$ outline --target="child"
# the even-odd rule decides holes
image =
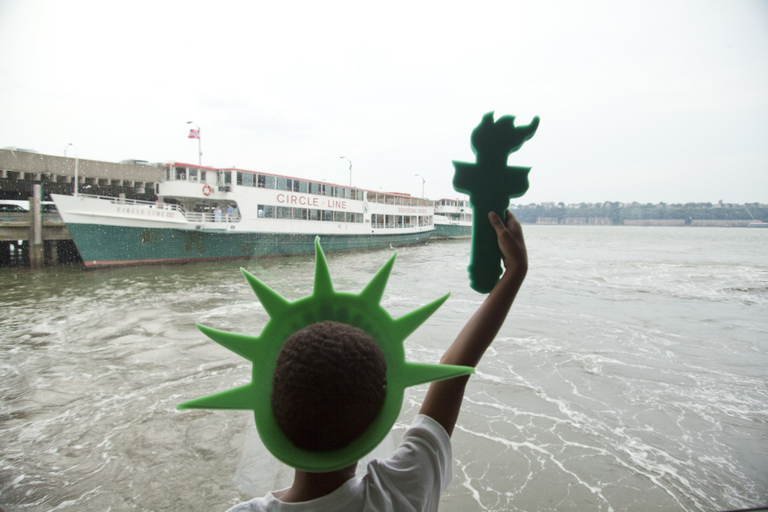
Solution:
[[[311,450],[332,450],[351,441],[371,423],[383,401],[386,363],[374,341],[362,330],[332,322],[322,322],[298,331],[285,342],[278,359],[273,381],[272,403],[277,423],[295,445]],[[372,460],[363,478],[355,478],[356,463],[343,469],[327,473],[315,473],[296,470],[292,487],[234,506],[229,512],[274,511],[363,511],[437,510],[440,496],[452,479],[452,459],[450,438],[457,420],[468,376],[432,382],[416,418],[394,453],[387,460]],[[493,211],[489,215],[504,259],[505,273],[442,357],[440,363],[475,367],[501,327],[528,270],[527,254],[521,227],[511,212],[506,211],[506,225]],[[335,363],[323,365],[322,359]],[[341,370],[333,370],[339,364],[343,365]]]

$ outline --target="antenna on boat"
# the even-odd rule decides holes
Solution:
[[[425,179],[422,175],[418,174],[415,174],[415,176],[421,178],[422,182],[422,191],[421,198],[424,199],[425,199],[424,193],[424,189]]]
[[[200,127],[192,121],[187,121],[187,124],[191,124],[194,125],[195,129],[190,129],[190,134],[189,132],[188,138],[193,139],[197,138],[198,142],[199,160],[199,165],[202,166],[201,159],[202,158],[201,143]]]
[[[352,187],[352,164],[351,160],[344,156],[341,156],[340,159],[345,159],[349,162],[350,180],[350,187]]]

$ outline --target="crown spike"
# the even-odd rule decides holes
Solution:
[[[246,270],[241,267],[241,271],[249,283],[265,310],[271,318],[277,317],[285,314],[289,307],[289,302],[279,294],[263,283]]]
[[[405,372],[404,382],[405,387],[410,387],[425,383],[443,380],[466,375],[474,374],[474,368],[466,366],[446,365],[441,365],[405,362]]]
[[[320,244],[320,238],[318,235],[315,239],[315,251],[316,255],[315,262],[315,271],[313,295],[322,296],[332,295],[334,291],[329,268],[328,267],[326,258]]]
[[[245,385],[234,388],[181,403],[177,407],[177,409],[217,409],[240,410],[253,410],[256,393],[252,382]]]
[[[361,299],[370,304],[379,304],[381,301],[393,267],[397,253],[395,253],[377,273],[365,287],[359,295]]]
[[[211,339],[229,350],[254,363],[259,358],[258,345],[259,338],[250,336],[213,329],[200,324],[196,324],[199,330]]]
[[[438,299],[415,310],[410,312],[394,321],[393,330],[399,334],[400,341],[403,341],[420,326],[450,297],[450,293]]]

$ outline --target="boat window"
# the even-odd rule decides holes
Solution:
[[[198,169],[190,168],[188,174],[188,180],[192,182],[197,182],[198,180]]]
[[[296,192],[300,192],[300,180],[293,180],[293,191]]]
[[[236,185],[243,185],[243,172],[239,171],[237,171],[236,174]]]
[[[316,209],[311,209],[309,210],[310,220],[320,220],[320,210]]]
[[[322,210],[322,220],[325,221],[332,221],[333,219],[333,211],[326,210]]]
[[[176,167],[176,180],[186,180],[186,171],[187,171],[186,167]]]
[[[224,174],[224,183],[227,185],[231,185],[232,181],[232,173],[229,171],[225,171]]]
[[[266,186],[266,177],[263,175],[259,174],[258,176],[257,174],[257,184],[258,188],[265,188]]]
[[[207,181],[206,182],[207,175],[205,170],[200,170],[200,180],[202,183],[206,183]]]
[[[308,220],[307,209],[301,208],[293,208],[293,218],[299,220]]]
[[[309,182],[309,193],[314,194],[320,194],[320,184],[315,182]]]
[[[264,188],[271,189],[275,189],[275,183],[276,181],[274,176],[266,176],[266,187]]]
[[[292,208],[288,207],[276,207],[277,218],[282,219],[291,219],[292,217]]]
[[[277,190],[281,190],[285,191],[286,189],[286,178],[281,177],[277,177]]]
[[[275,207],[270,205],[265,205],[264,208],[264,217],[267,218],[274,218],[275,216]]]
[[[251,173],[243,173],[243,183],[241,183],[245,186],[252,187],[254,182],[254,175]]]
[[[170,166],[168,167],[166,167],[166,180],[172,180],[172,170]]]
[[[299,188],[298,192],[305,193],[309,192],[308,191],[308,182],[304,181],[299,181],[297,180],[299,184]]]

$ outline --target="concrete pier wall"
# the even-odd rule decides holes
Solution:
[[[0,191],[6,199],[12,194],[21,200],[32,196],[32,185],[39,182],[43,187],[43,195],[53,193],[72,194],[74,190],[75,168],[77,162],[77,174],[81,192],[93,193],[116,196],[123,192],[127,198],[154,200],[154,184],[164,178],[165,169],[156,165],[141,165],[116,163],[73,158],[10,150],[0,150]]]

